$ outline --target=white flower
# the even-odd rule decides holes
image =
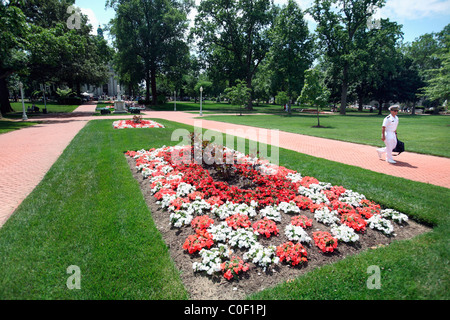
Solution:
[[[249,261],[264,268],[264,270],[271,264],[279,264],[279,259],[276,255],[276,246],[263,247],[260,243],[256,243],[256,244],[252,246],[248,252],[244,253],[243,258],[245,261]]]
[[[390,221],[386,219],[385,219],[380,215],[376,214],[367,220],[368,224],[368,226],[372,229],[376,229],[388,235],[392,233],[394,229]]]
[[[276,208],[278,207],[271,206],[267,206],[259,211],[262,217],[266,217],[269,219],[280,222],[281,220],[281,216],[280,211]]]
[[[196,190],[195,186],[193,186],[187,183],[183,182],[182,182],[178,185],[177,192],[177,197],[185,197]]]
[[[380,211],[380,213],[383,218],[391,219],[396,222],[400,224],[409,220],[408,216],[393,209],[385,209]]]
[[[302,177],[300,173],[288,173],[286,176],[286,178],[290,180],[290,181],[294,183],[299,182],[302,180]]]
[[[258,214],[256,212],[257,202],[252,201],[250,206],[244,203],[239,204],[228,201],[221,206],[215,205],[211,208],[211,212],[221,219],[223,220],[237,213],[244,214],[250,217],[254,217]]]
[[[215,242],[226,242],[229,238],[233,230],[226,222],[223,222],[217,225],[210,225],[210,226],[207,230],[207,232],[211,234]]]
[[[354,207],[359,207],[361,201],[366,199],[367,198],[363,195],[358,193],[351,190],[347,190],[342,194],[341,194],[338,200],[342,202],[347,203],[353,206]]]
[[[319,222],[323,223],[327,225],[332,225],[332,226],[340,222],[340,220],[338,216],[338,212],[335,210],[331,210],[327,207],[322,207],[324,208],[318,209],[316,210],[314,214],[314,218]]]
[[[202,215],[206,213],[211,207],[211,205],[204,200],[199,197],[197,197],[194,201],[182,204],[182,209],[186,210],[194,215]]]
[[[192,214],[191,214],[184,210],[178,210],[180,211],[172,212],[170,215],[170,223],[175,227],[180,228],[185,225],[189,225],[192,221],[193,217]]]
[[[157,204],[160,204],[163,209],[169,209],[170,205],[171,202],[177,198],[178,197],[174,194],[168,195],[170,194],[164,194],[161,199],[162,200],[157,201]]]
[[[329,203],[329,201],[325,194],[321,193],[322,188],[320,184],[311,184],[309,188],[301,186],[298,189],[298,193],[311,199],[314,203],[318,204],[323,203]]]
[[[257,243],[257,235],[252,231],[254,230],[243,228],[239,228],[239,229],[232,231],[229,235],[229,243],[232,247],[237,246],[240,248],[249,248]]]
[[[303,228],[299,226],[295,226],[291,224],[290,224],[285,227],[285,234],[288,238],[288,239],[292,241],[305,242],[310,243],[311,239],[307,233]]]
[[[290,203],[284,202],[280,202],[278,206],[278,208],[281,212],[282,211],[287,214],[299,214],[300,212],[300,210],[298,206],[292,201],[288,202]]]
[[[194,262],[192,267],[195,272],[200,272],[204,271],[211,276],[215,272],[221,272],[221,267],[222,259],[229,257],[230,253],[233,251],[225,245],[219,244],[217,248],[213,248],[209,250],[204,248],[198,252],[202,258],[202,262]]]
[[[331,228],[331,233],[334,237],[340,241],[347,242],[355,242],[359,240],[359,235],[357,235],[353,229],[344,224],[337,226]]]

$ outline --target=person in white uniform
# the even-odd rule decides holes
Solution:
[[[378,155],[381,160],[382,154],[386,153],[386,161],[389,163],[394,164],[397,162],[393,160],[392,154],[392,150],[396,147],[397,141],[397,129],[399,121],[397,114],[398,114],[398,106],[392,106],[389,108],[390,114],[383,120],[382,129],[382,135],[381,140],[384,141],[386,147],[377,149]]]

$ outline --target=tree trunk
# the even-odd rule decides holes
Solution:
[[[251,91],[250,92],[250,96],[248,104],[246,108],[246,109],[251,110],[253,110],[253,98],[252,81],[251,76],[247,78],[247,89],[248,87]]]
[[[9,112],[13,112],[9,99],[9,92],[6,81],[6,78],[0,78],[0,113],[4,115]]]
[[[348,65],[346,64],[343,69],[343,77],[341,95],[341,100],[340,113],[341,115],[345,115],[346,113],[347,95],[348,91]]]
[[[363,111],[363,98],[364,100],[363,94],[358,94],[358,111],[361,112]]]
[[[156,78],[156,68],[152,68],[150,71],[151,75],[151,81],[152,99],[152,105],[155,106],[157,105],[157,95]]]
[[[150,89],[151,83],[149,74],[147,72],[146,76],[146,80],[145,78],[146,84],[146,95],[145,100],[147,103],[150,99]]]
[[[414,100],[413,103],[411,115],[415,115],[416,114],[415,110],[416,106],[416,102]]]
[[[383,100],[380,99],[378,100],[379,104],[379,108],[378,115],[382,115],[383,104],[384,104]]]

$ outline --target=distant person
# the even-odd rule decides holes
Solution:
[[[392,150],[396,147],[397,143],[397,128],[399,121],[397,114],[398,114],[398,105],[389,107],[390,114],[383,120],[382,129],[382,135],[381,139],[385,144],[386,147],[377,149],[377,152],[380,159],[382,158],[382,154],[386,152],[386,161],[389,163],[394,164],[397,162],[393,160],[392,154]]]

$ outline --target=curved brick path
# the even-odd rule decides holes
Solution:
[[[82,105],[71,114],[31,119],[44,122],[35,126],[0,135],[0,191],[3,196],[0,208],[0,228],[19,205],[37,185],[75,136],[89,120],[100,120],[106,117],[92,117],[96,105]],[[450,188],[450,159],[405,152],[397,158],[397,164],[391,165],[378,158],[375,147],[350,143],[284,132],[279,131],[279,147],[289,149],[302,153],[382,173],[412,180]],[[225,133],[229,132],[237,136],[244,136],[251,132],[263,132],[256,128],[207,120],[193,119],[199,115],[180,112],[164,112],[150,111],[144,113],[144,117],[159,118],[191,125],[195,125]],[[107,116],[110,120],[130,117],[132,116]],[[276,144],[269,139],[268,143]]]

